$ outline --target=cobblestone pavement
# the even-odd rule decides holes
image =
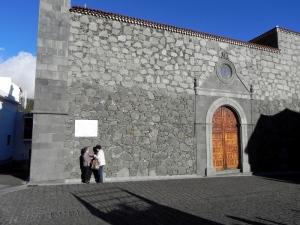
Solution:
[[[0,224],[44,225],[51,224],[59,225],[68,224],[123,224],[159,224],[163,225],[170,224],[228,224],[281,225],[300,224],[300,187],[298,182],[288,181],[281,181],[260,177],[227,177],[199,179],[153,181],[118,183],[92,184],[59,185],[51,186],[33,186],[25,189],[0,196]]]

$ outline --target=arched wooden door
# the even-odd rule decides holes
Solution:
[[[239,131],[238,120],[234,112],[230,108],[225,106],[220,106],[215,112],[213,116],[212,142],[213,148],[213,162],[214,168],[218,171],[229,169],[237,169],[239,166]]]

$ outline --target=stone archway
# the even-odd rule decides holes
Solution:
[[[240,142],[239,146],[240,152],[239,151],[240,159],[240,168],[241,172],[245,173],[250,172],[250,168],[248,160],[248,156],[245,152],[245,148],[247,143],[248,138],[247,133],[247,125],[248,127],[246,115],[243,109],[238,102],[232,99],[224,97],[225,98],[220,98],[214,101],[208,110],[206,117],[206,132],[207,154],[207,163],[206,176],[210,176],[214,175],[218,173],[213,165],[213,153],[212,132],[213,128],[212,123],[214,114],[217,110],[219,108],[223,106],[227,106],[228,107],[235,112],[240,125],[239,130],[239,136]]]

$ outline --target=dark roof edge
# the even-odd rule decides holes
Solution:
[[[275,53],[279,53],[281,51],[277,48],[271,47],[254,43],[251,43],[239,40],[229,38],[215,35],[203,32],[200,32],[189,29],[181,28],[174,26],[158,23],[150,21],[122,15],[113,13],[106,12],[99,10],[91,9],[75,6],[70,9],[70,12],[78,13],[88,15],[105,18],[118,21],[134,24],[147,27],[178,33],[191,36],[194,36],[206,39],[223,42],[235,45],[241,46]]]
[[[262,38],[272,33],[277,32],[277,27],[276,27],[274,28],[273,28],[263,33],[258,36],[253,38],[254,39],[249,40],[249,42],[253,42]]]
[[[300,36],[300,32],[298,32],[285,28],[277,26],[273,28],[250,40],[249,41],[249,42],[253,42],[262,38],[274,32],[278,32],[278,31],[286,33]]]

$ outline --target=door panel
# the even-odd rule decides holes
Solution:
[[[223,141],[223,127],[222,122],[223,124],[222,113],[222,109],[220,108],[218,109],[217,109],[213,117],[213,133],[212,137],[213,141],[213,162],[214,166],[217,171],[222,170],[224,170],[224,160]]]
[[[226,163],[227,169],[237,169],[238,167],[239,162],[238,157],[239,159],[238,148],[238,140],[237,133],[225,133],[224,148],[225,148],[226,156]]]
[[[220,132],[216,133],[213,133],[213,163],[216,170],[223,170],[224,168],[224,161],[223,142],[222,133]]]
[[[213,165],[217,171],[228,169],[237,169],[239,166],[239,140],[238,142],[239,135],[237,118],[236,117],[232,110],[227,107],[221,106],[223,107],[218,108],[214,114],[213,119],[213,132],[212,136],[213,150]]]

